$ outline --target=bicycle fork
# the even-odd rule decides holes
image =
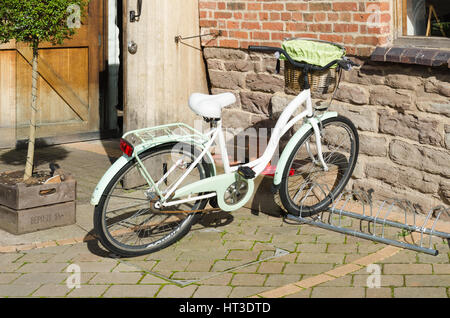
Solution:
[[[311,159],[316,165],[321,164],[325,172],[326,172],[330,171],[324,160],[322,149],[322,144],[321,139],[322,141],[321,131],[319,127],[318,122],[315,120],[309,120],[309,122],[312,126],[315,134],[317,151],[318,152],[319,162],[317,161],[315,157],[312,153],[310,147],[309,142],[306,143],[306,148],[309,155]]]

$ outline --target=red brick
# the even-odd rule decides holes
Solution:
[[[258,20],[258,14],[255,12],[244,12],[244,20]]]
[[[281,13],[281,20],[286,21],[288,21],[292,19],[292,14],[288,12],[285,12]]]
[[[304,3],[286,3],[286,10],[289,11],[304,11],[308,10],[308,4]]]
[[[242,22],[241,24],[241,28],[243,29],[256,30],[260,30],[261,28],[261,26],[259,22]]]
[[[314,16],[314,21],[317,22],[322,22],[326,21],[327,16],[326,13],[322,12],[318,13],[315,13]]]
[[[332,5],[333,11],[357,11],[358,9],[358,3],[356,2],[333,2],[333,7]]]
[[[247,9],[250,10],[258,11],[262,9],[262,4],[258,3],[248,3],[247,5]]]
[[[268,32],[252,32],[252,39],[261,40],[270,40],[270,33]]]
[[[224,47],[235,48],[239,48],[239,41],[231,39],[220,39],[219,44],[219,46]]]
[[[216,9],[217,3],[213,1],[200,1],[199,6],[200,9]]]
[[[234,15],[230,12],[216,11],[214,14],[214,18],[217,19],[229,19]]]
[[[309,10],[312,11],[330,11],[331,9],[331,3],[317,2],[311,2],[309,5]]]
[[[320,33],[319,39],[322,40],[338,43],[342,43],[343,41],[343,36],[341,35],[322,34],[321,34]]]
[[[286,26],[286,31],[306,31],[307,29],[307,24],[303,23],[287,23]]]
[[[262,29],[265,30],[279,31],[283,31],[284,29],[284,23],[272,22],[264,22],[262,25]]]
[[[263,8],[264,10],[273,11],[283,11],[284,9],[284,4],[280,3],[265,3],[263,4]]]
[[[333,29],[335,33],[347,33],[358,32],[358,25],[356,24],[342,24],[336,23],[335,25],[334,23]]]
[[[230,31],[229,33],[229,37],[233,38],[242,39],[248,39],[249,37],[248,32],[242,31]]]

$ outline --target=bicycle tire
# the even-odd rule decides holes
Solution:
[[[343,153],[332,152],[326,151],[332,146],[331,141],[323,141],[323,153],[324,159],[330,170],[326,172],[322,170],[322,175],[320,173],[321,165],[313,162],[317,156],[311,157],[311,145],[315,142],[310,142],[308,151],[306,145],[307,141],[315,137],[314,130],[311,128],[299,141],[292,152],[285,167],[279,192],[281,203],[287,213],[295,216],[308,217],[325,210],[342,191],[348,183],[356,165],[359,151],[359,138],[358,133],[353,123],[347,118],[339,115],[338,117],[327,119],[322,122],[322,133],[325,135],[324,131],[329,127],[335,126],[342,128],[348,134],[350,143],[346,165],[341,164]],[[320,176],[326,175],[333,177],[332,173],[336,173],[336,177],[331,188],[321,180],[317,181],[309,181],[310,176],[316,174]],[[297,164],[305,169],[309,173],[306,179],[300,169],[293,166],[295,159]],[[312,192],[316,199],[317,203],[305,203]],[[339,135],[333,132],[324,137],[330,140]],[[300,180],[303,178],[301,185],[296,185],[295,177]],[[300,192],[305,195],[298,201],[297,197]],[[293,180],[294,186],[290,188],[289,180]],[[331,162],[330,159],[336,159],[337,157],[339,161]],[[294,197],[291,196],[291,191],[296,193]],[[295,158],[300,155],[300,160]]]
[[[165,248],[178,241],[190,231],[191,227],[196,221],[200,213],[188,213],[184,214],[185,218],[177,225],[165,235],[156,241],[135,246],[125,244],[117,240],[113,235],[119,232],[112,233],[108,230],[106,222],[106,208],[109,202],[108,199],[120,180],[125,180],[125,176],[132,168],[137,166],[137,160],[135,159],[128,163],[111,179],[94,211],[94,228],[100,242],[107,250],[117,255],[124,257],[134,257],[152,253]],[[139,155],[140,160],[145,163],[147,159],[158,154],[172,151],[174,144],[166,144],[148,150]],[[209,164],[203,159],[194,170],[198,170],[200,179],[206,178],[211,176]],[[199,210],[204,209],[209,199],[197,200],[190,210]],[[192,155],[196,157],[200,154],[200,151],[190,145],[184,145],[183,150],[187,146],[192,150]],[[164,213],[159,211],[158,213],[148,211],[147,215],[153,214],[156,215],[164,215]],[[137,230],[132,227],[129,233]],[[144,235],[149,231],[148,229],[144,229]],[[119,218],[120,223],[125,221]],[[172,218],[175,214],[170,214]],[[137,235],[141,235],[138,231]]]

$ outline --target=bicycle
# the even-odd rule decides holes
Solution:
[[[94,219],[94,228],[102,245],[110,251],[121,256],[136,256],[155,252],[172,244],[184,236],[202,213],[222,210],[228,212],[234,211],[244,206],[250,199],[254,190],[254,181],[264,170],[271,160],[282,136],[286,134],[298,122],[303,120],[303,124],[290,139],[279,158],[274,176],[273,193],[278,193],[285,210],[292,215],[311,216],[327,208],[335,197],[344,189],[352,174],[358,157],[359,141],[357,130],[351,121],[335,112],[324,110],[316,111],[312,104],[311,89],[308,76],[311,71],[327,71],[334,66],[346,70],[358,65],[344,56],[321,67],[296,61],[282,48],[258,46],[250,46],[249,51],[281,54],[291,65],[304,71],[303,90],[287,106],[279,117],[263,155],[254,161],[230,167],[221,120],[222,109],[236,102],[236,98],[231,92],[215,95],[193,94],[189,100],[189,107],[211,124],[208,133],[202,133],[183,123],[172,124],[131,131],[125,134],[120,141],[120,148],[124,154],[110,168],[101,179],[92,196],[91,204],[95,206]],[[219,146],[224,173],[218,174],[210,149],[216,140]],[[299,115],[293,115],[304,103],[306,107]],[[213,208],[205,209],[208,201]]]

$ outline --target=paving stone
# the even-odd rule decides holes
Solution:
[[[258,273],[281,273],[283,270],[284,264],[282,263],[278,263],[262,262],[258,269]]]
[[[450,274],[450,264],[433,264],[433,270],[434,274]]]
[[[38,254],[34,253],[36,254],[26,254],[22,257],[13,262],[21,264],[26,263],[44,263],[54,256],[54,254],[41,254],[43,253]]]
[[[397,298],[447,298],[448,296],[445,288],[441,287],[401,287],[397,288],[394,288],[394,297]]]
[[[80,288],[76,288],[71,291],[67,296],[69,298],[96,298],[102,296],[106,290],[111,286],[109,285],[86,285],[82,284]]]
[[[116,263],[112,263],[92,262],[80,262],[78,263],[73,263],[76,265],[80,267],[81,272],[90,273],[108,273],[112,271],[117,265],[117,261]]]
[[[42,286],[36,291],[31,295],[34,297],[63,297],[68,294],[71,290],[67,286],[63,285],[61,285],[48,284]]]
[[[325,243],[300,243],[302,244],[298,244],[296,250],[298,252],[306,252],[321,253],[325,252],[327,248],[327,244]]]
[[[273,274],[268,276],[267,280],[265,281],[264,286],[270,286],[277,287],[282,286],[300,281],[302,276],[303,275],[297,274]]]
[[[311,297],[312,289],[305,289],[301,291],[296,293],[285,296],[282,298],[309,298]]]
[[[13,253],[9,254],[0,254],[0,270],[2,266],[1,265],[12,263],[17,260],[23,257],[26,254],[18,253]]]
[[[424,287],[449,287],[450,285],[450,276],[448,275],[405,275],[405,284],[406,286],[419,287],[423,286]]]
[[[209,285],[211,286],[199,286],[195,293],[194,292],[193,298],[226,298],[231,293],[232,289],[232,287],[228,286],[215,286]]]
[[[364,288],[360,287],[324,287],[318,286],[320,287],[314,287],[312,291],[311,298],[362,298],[365,296],[365,292]]]
[[[438,263],[449,263],[450,259],[449,257],[450,251],[449,253],[441,252],[439,255],[435,256],[430,255],[422,253],[418,254],[418,262],[421,263],[429,263],[433,264]],[[447,249],[448,251],[448,246]]]
[[[283,272],[285,274],[319,274],[327,271],[332,269],[334,265],[330,264],[287,264]]]
[[[29,264],[25,264],[18,269],[17,272],[24,273],[59,273],[63,271],[68,265],[69,264],[59,263],[27,263]]]
[[[350,276],[346,276],[338,278],[323,283],[318,286],[322,287],[352,287],[352,277]]]
[[[314,253],[301,253],[295,262],[300,263],[309,263],[338,264],[342,264],[344,260],[345,254],[325,253],[318,254]]]
[[[225,286],[230,284],[232,277],[233,279],[233,274],[229,273],[224,273],[219,275],[210,277],[207,278],[202,280],[201,283],[203,285],[218,285]]]
[[[382,274],[380,277],[380,281],[381,287],[386,287],[393,286],[397,287],[404,286],[404,279],[403,275],[390,275]],[[367,281],[370,275],[369,274],[363,275],[357,274],[359,275],[353,275],[353,285],[355,286],[368,287],[367,285]]]
[[[14,280],[20,276],[20,274],[12,273],[0,273],[0,284],[8,284],[12,282]]]
[[[432,274],[432,268],[431,264],[384,264],[383,267],[383,274]]]
[[[100,273],[95,276],[92,280],[90,280],[89,284],[137,284],[142,277],[142,273],[125,273],[114,272],[110,273]]]
[[[254,263],[256,264],[246,265],[235,269],[234,268],[232,272],[235,273],[256,273],[260,264],[261,263]]]
[[[69,274],[57,273],[26,273],[21,276],[16,280],[15,280],[13,285],[30,284],[59,284],[63,283],[69,278]]]
[[[366,288],[366,293],[365,297],[368,298],[392,298],[392,290],[389,288]]]
[[[261,293],[270,289],[270,287],[262,287],[242,286],[236,286],[238,287],[234,287],[232,291],[228,297],[231,298],[239,298],[250,297]]]
[[[161,286],[159,285],[112,285],[103,295],[104,298],[153,298],[159,290]]]
[[[168,282],[168,281],[154,275],[150,274],[146,274],[144,278],[141,280],[139,284],[164,284]]]
[[[42,284],[38,282],[35,282],[31,283],[25,283],[15,284],[17,283],[6,285],[0,285],[0,297],[22,297],[29,296],[42,285]]]
[[[355,244],[328,244],[327,250],[327,253],[343,253],[348,254],[353,253],[357,253],[357,248],[359,247]]]
[[[266,275],[260,274],[235,274],[231,282],[231,285],[236,286],[262,286],[264,283],[266,279]]]
[[[199,286],[192,285],[184,287],[180,287],[175,285],[164,285],[159,292],[156,296],[156,297],[161,298],[190,298],[195,292],[198,287]]]
[[[213,265],[214,262],[211,260],[209,261],[191,261],[187,267],[186,266],[186,271],[209,271]]]

